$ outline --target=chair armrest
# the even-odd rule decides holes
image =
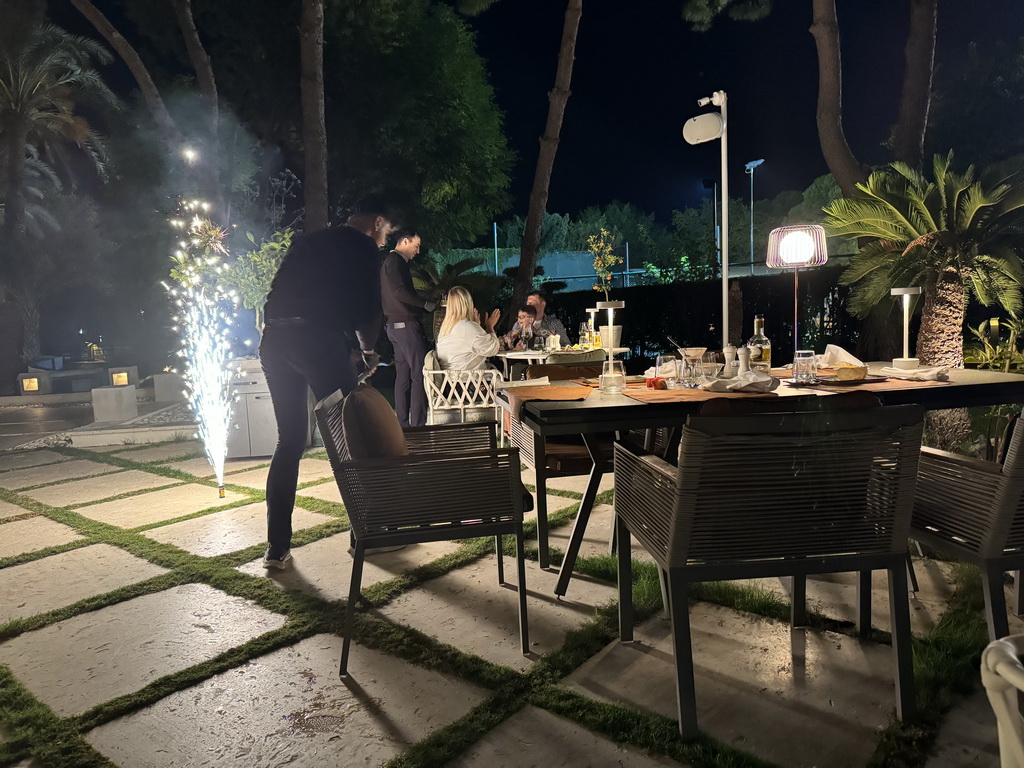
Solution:
[[[518,452],[515,448],[433,456],[411,456],[342,462],[335,474],[356,537],[408,529],[452,525],[522,521],[524,512]]]
[[[981,459],[922,446],[920,460],[921,464],[936,467],[960,468],[964,470],[986,474],[1001,474],[1002,466],[996,462]]]
[[[497,421],[480,421],[461,424],[435,425],[407,428],[404,432],[410,454],[416,456],[427,454],[431,455],[456,453],[497,448]]]
[[[616,444],[614,454],[615,498],[615,511],[624,521],[632,533],[659,562],[667,562],[678,495],[677,475],[678,469],[659,457],[634,453],[622,444]]]

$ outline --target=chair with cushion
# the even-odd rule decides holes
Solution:
[[[698,733],[687,595],[690,582],[786,576],[884,569],[888,571],[898,717],[910,717],[914,702],[905,557],[924,412],[917,405],[902,407],[690,416],[681,433],[678,466],[619,444],[615,448],[615,498],[621,640],[633,639],[631,536],[635,536],[667,575],[675,660],[680,734],[690,738]]]
[[[379,392],[363,384],[345,398],[339,390],[316,405],[315,414],[350,522],[355,549],[346,614],[340,674],[346,676],[356,603],[359,598],[365,550],[378,547],[495,536],[499,583],[504,584],[502,536],[510,534],[516,538],[520,635],[522,653],[529,652],[526,599],[523,526],[524,500],[518,449],[498,449],[495,422],[416,428],[403,432],[393,408]]]
[[[611,470],[611,439],[605,439],[594,443],[603,459],[599,467],[596,468],[590,452],[580,435],[561,436],[545,438],[523,425],[517,414],[511,414],[509,421],[509,441],[519,448],[521,457],[526,464],[534,468],[536,477],[537,517],[537,528],[540,568],[550,567],[546,499],[546,486],[548,478],[586,475],[596,470],[602,472]],[[592,378],[600,375],[600,366],[532,365],[526,369],[526,379],[535,379],[547,376],[551,381]]]
[[[500,414],[500,407],[495,396],[495,384],[503,380],[502,373],[493,369],[458,370],[442,368],[434,351],[429,351],[425,357],[423,369],[423,382],[427,397],[428,407],[427,424],[459,423],[495,420]]]
[[[1005,457],[1003,461],[988,461],[922,447],[919,473],[910,534],[912,538],[937,550],[978,566],[982,574],[989,639],[994,640],[1010,634],[1003,585],[1005,571],[1024,569],[1024,430],[1017,424],[1003,441],[998,454]],[[1020,579],[1018,575],[1015,593],[1014,609],[1018,614],[1021,608]]]

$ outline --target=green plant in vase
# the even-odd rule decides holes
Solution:
[[[597,235],[588,236],[588,250],[593,256],[593,265],[597,280],[593,290],[604,292],[605,301],[609,301],[609,293],[611,288],[612,272],[612,267],[624,261],[613,253],[617,238],[606,229],[602,227]]]

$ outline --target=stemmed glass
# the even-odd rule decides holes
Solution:
[[[707,347],[687,347],[678,349],[685,360],[683,385],[689,388],[695,388],[699,386],[699,382],[704,374],[702,363],[702,357],[707,350]]]

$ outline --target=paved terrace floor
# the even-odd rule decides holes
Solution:
[[[566,599],[553,598],[554,573],[528,566],[531,656],[519,655],[515,591],[497,584],[494,554],[486,542],[424,544],[367,558],[363,590],[374,606],[359,618],[348,683],[337,678],[342,607],[350,572],[346,515],[324,454],[312,451],[303,459],[295,519],[294,569],[266,574],[263,569],[265,460],[229,461],[226,498],[219,499],[210,469],[194,441],[88,450],[62,448],[0,453],[0,766],[340,766],[360,765],[551,766],[868,766],[894,714],[889,646],[824,629],[790,629],[787,623],[703,601],[691,605],[700,724],[707,738],[689,745],[675,737],[671,644],[667,620],[656,612],[639,627],[635,644],[616,643],[609,620],[614,588],[606,579],[611,483],[605,483],[580,563]],[[981,691],[961,694],[943,721],[931,754],[915,763],[936,767],[998,765],[994,720]],[[947,564],[918,561],[922,590],[912,604],[914,633],[924,639],[939,622],[951,591]],[[853,580],[843,576],[809,581],[810,608],[843,624],[853,619]],[[547,504],[556,524],[553,545],[563,548],[584,480],[553,480]],[[889,629],[884,579],[875,580],[876,627]],[[785,585],[769,579],[756,586],[785,599]]]

